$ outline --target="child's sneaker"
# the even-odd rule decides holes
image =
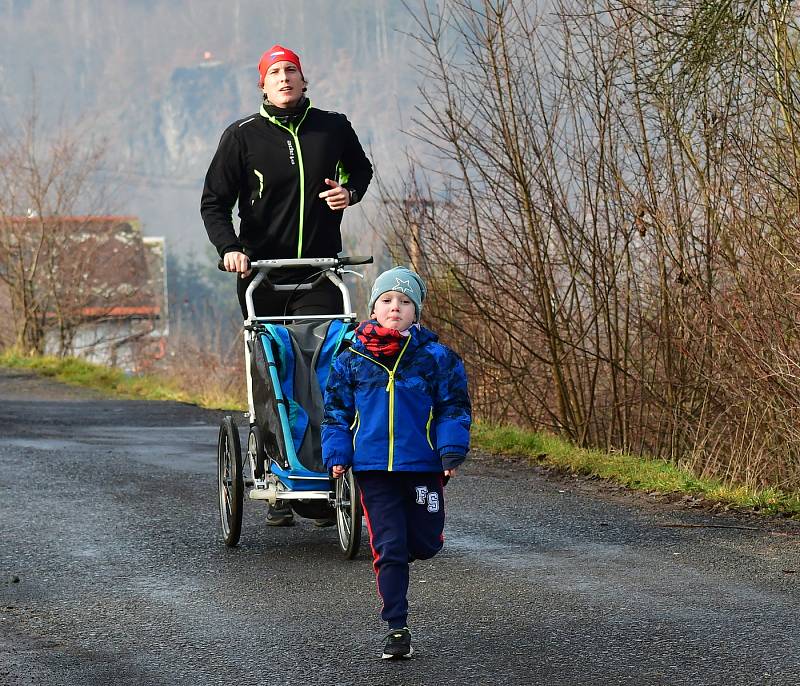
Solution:
[[[385,644],[382,655],[382,659],[410,658],[413,653],[413,648],[411,645],[411,632],[406,626],[401,629],[394,629],[387,634]]]

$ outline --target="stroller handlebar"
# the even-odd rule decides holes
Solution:
[[[330,258],[300,258],[261,260],[250,261],[249,267],[256,272],[245,292],[245,303],[248,323],[257,320],[253,304],[253,293],[256,288],[262,285],[274,291],[307,291],[316,287],[323,281],[329,281],[341,291],[343,302],[343,312],[339,314],[331,314],[331,317],[355,319],[356,313],[352,310],[349,292],[341,277],[346,273],[356,273],[342,268],[349,266],[369,264],[373,262],[373,256],[343,256]],[[316,268],[315,278],[311,282],[306,278],[295,284],[285,283],[274,284],[270,281],[269,274],[273,269],[284,268],[302,268]],[[227,271],[221,259],[218,263],[218,270]],[[284,317],[285,320],[293,317]]]
[[[369,264],[373,262],[373,256],[342,256],[331,258],[295,258],[260,260],[250,261],[250,267],[253,269],[297,268],[302,267],[317,267],[323,269],[334,269],[339,267]],[[224,266],[223,260],[219,259],[217,266],[220,271],[227,271]]]
[[[343,256],[338,259],[340,264],[344,266],[349,266],[369,264],[373,263],[373,256]]]

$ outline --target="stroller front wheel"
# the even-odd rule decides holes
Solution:
[[[231,416],[227,416],[220,425],[217,460],[218,464],[218,481],[220,520],[224,543],[231,548],[237,545],[241,534],[244,486],[242,469],[242,453],[238,430]]]
[[[352,559],[357,555],[360,544],[362,528],[362,509],[359,489],[351,469],[335,480],[335,504],[337,529],[340,548],[347,559]]]

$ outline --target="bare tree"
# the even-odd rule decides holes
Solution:
[[[106,143],[93,137],[90,124],[67,126],[45,134],[35,106],[27,118],[4,129],[0,135],[0,282],[7,288],[15,344],[24,350],[43,352],[45,331],[53,320],[65,345],[75,324],[75,316],[66,314],[68,310],[74,312],[77,303],[86,299],[82,296],[87,266],[84,261],[102,259],[91,251],[82,255],[74,250],[76,239],[74,222],[65,222],[65,218],[77,215],[104,214],[108,211],[108,186],[101,179]]]
[[[798,24],[789,2],[706,3],[557,1],[537,13],[534,4],[515,0],[449,1],[416,12],[423,87],[413,135],[426,144],[427,155],[414,155],[411,181],[383,191],[386,198],[423,200],[390,203],[389,232],[410,239],[434,288],[428,314],[463,354],[470,369],[479,412],[487,418],[517,421],[563,433],[580,444],[643,451],[694,464],[698,470],[738,480],[796,485],[800,480],[797,422],[798,292]]]

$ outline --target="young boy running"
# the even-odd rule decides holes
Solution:
[[[443,485],[467,456],[471,413],[465,370],[459,357],[417,322],[427,290],[420,276],[408,269],[399,266],[380,274],[372,287],[369,304],[370,320],[359,324],[353,345],[338,356],[329,377],[325,399],[325,416],[322,428],[322,448],[324,464],[337,479],[351,466],[361,493],[373,554],[378,590],[383,602],[381,617],[389,626],[382,655],[385,659],[410,657],[413,652],[408,622],[409,561],[432,558],[443,546],[444,508]]]

